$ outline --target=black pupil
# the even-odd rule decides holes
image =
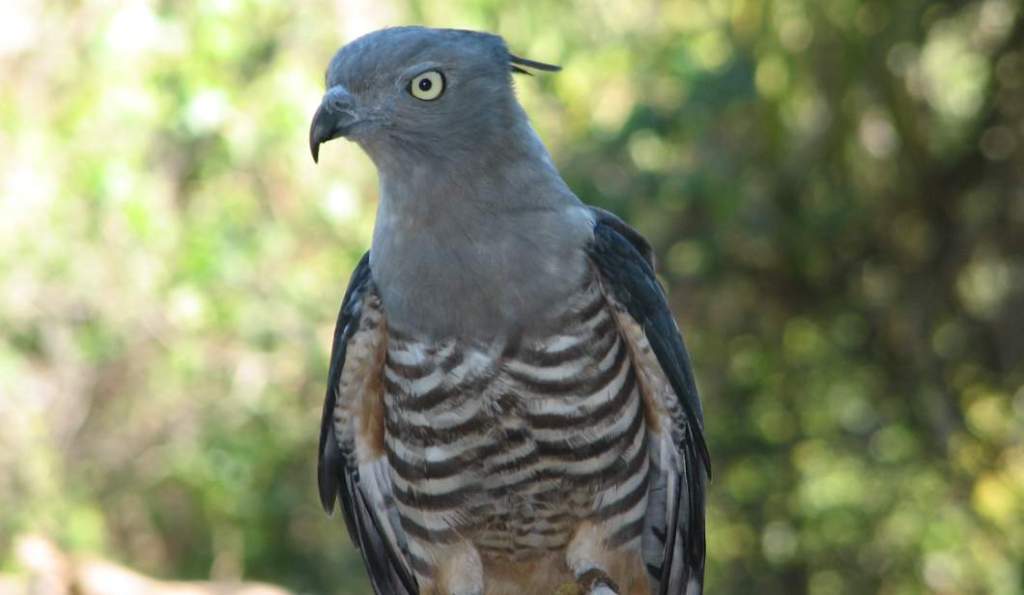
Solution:
[[[418,86],[420,90],[426,92],[431,89],[433,85],[431,80],[427,78],[424,78],[419,81]]]

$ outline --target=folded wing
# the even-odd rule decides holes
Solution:
[[[417,595],[419,589],[404,557],[405,541],[397,519],[383,447],[383,408],[380,381],[384,359],[386,327],[379,297],[373,285],[367,252],[355,269],[344,297],[334,333],[327,389],[322,416],[319,446],[318,482],[321,502],[329,514],[338,499],[352,541],[360,550],[376,595]]]
[[[646,399],[655,445],[653,449],[655,475],[649,501],[643,546],[644,559],[661,595],[702,593],[705,557],[705,487],[710,475],[710,459],[703,434],[703,413],[688,355],[680,332],[672,316],[663,291],[655,276],[651,249],[641,235],[610,213],[594,208],[596,222],[593,241],[588,250],[590,258],[600,272],[606,297],[616,310],[620,331],[630,347]]]

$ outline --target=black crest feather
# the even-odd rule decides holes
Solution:
[[[537,70],[549,72],[556,72],[561,70],[560,66],[535,61],[509,54],[510,69],[515,73],[521,74],[532,75],[532,73],[522,67],[531,68]]]

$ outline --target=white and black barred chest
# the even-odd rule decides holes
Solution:
[[[574,527],[586,519],[612,520],[617,529],[611,536],[618,546],[640,539],[648,485],[649,462],[644,409],[632,360],[594,276],[588,276],[576,299],[557,305],[549,336],[525,338],[513,345],[471,346],[452,340],[428,343],[389,332],[383,381],[385,398],[385,443],[401,525],[413,542],[436,543],[468,538],[484,553],[519,557],[566,546]]]

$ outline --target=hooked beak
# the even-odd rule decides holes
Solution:
[[[319,146],[323,143],[339,137],[346,136],[359,121],[355,108],[354,98],[342,85],[336,85],[327,91],[313,118],[310,129],[309,140],[310,148],[314,162],[318,162]]]

